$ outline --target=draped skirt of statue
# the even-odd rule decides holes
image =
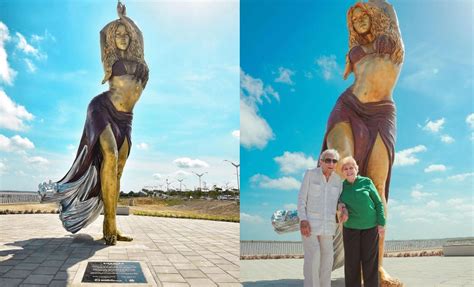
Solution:
[[[100,173],[103,157],[100,148],[99,138],[104,129],[110,124],[112,130],[118,147],[122,145],[126,138],[130,148],[131,146],[131,127],[133,115],[132,113],[118,111],[111,101],[108,92],[105,92],[92,99],[88,107],[86,121],[78,150],[74,161],[71,168],[63,178],[57,182],[53,183],[44,183],[39,185],[39,192],[41,196],[41,202],[60,202],[60,218],[65,229],[70,232],[75,233],[93,222],[100,214],[103,208],[103,203],[101,197],[101,184]]]

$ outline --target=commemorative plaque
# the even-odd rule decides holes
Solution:
[[[139,262],[88,262],[84,275],[81,282],[88,283],[124,283],[128,284],[139,283],[147,283]]]

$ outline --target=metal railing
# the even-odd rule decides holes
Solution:
[[[37,193],[31,192],[0,192],[0,204],[5,204],[26,203],[39,203],[40,201],[40,197]]]
[[[302,241],[252,241],[242,240],[240,246],[240,256],[264,256],[287,255],[303,255]],[[429,239],[423,240],[389,240],[385,242],[385,252],[397,252],[418,251],[440,249],[448,242],[456,241],[457,242],[473,242],[474,238],[470,237],[464,238]]]

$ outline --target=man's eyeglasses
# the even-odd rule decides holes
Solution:
[[[323,160],[326,164],[328,164],[332,162],[334,164],[336,164],[338,161],[339,160],[327,158]]]

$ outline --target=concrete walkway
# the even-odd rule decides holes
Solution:
[[[79,270],[89,261],[141,261],[151,274],[153,282],[149,282],[151,286],[242,286],[239,282],[239,223],[209,221],[138,216],[117,216],[120,231],[135,238],[133,242],[120,242],[115,246],[107,246],[100,239],[102,235],[102,216],[87,228],[74,235],[64,231],[57,214],[32,214],[30,215],[0,215],[0,286],[68,286],[82,277]]]
[[[474,257],[414,257],[410,258],[384,258],[384,265],[389,273],[393,276],[400,279],[407,287],[441,286],[445,287],[458,286],[474,286]],[[244,260],[240,262],[241,270],[241,281],[244,286],[253,287],[273,286],[298,287],[303,286],[303,259],[276,259],[274,260]],[[342,267],[332,273],[332,287],[344,287],[344,272]]]

